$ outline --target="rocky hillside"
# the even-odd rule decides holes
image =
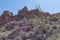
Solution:
[[[27,7],[22,8],[24,9],[19,10],[17,15],[13,15],[13,13],[9,11],[4,11],[0,17],[0,40],[60,40],[60,37],[59,39],[60,35],[60,13],[52,14],[51,14],[47,12],[43,12],[36,9],[35,9],[28,11]]]

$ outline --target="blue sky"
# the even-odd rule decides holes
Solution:
[[[28,6],[26,7],[30,10],[35,8],[37,4],[38,6],[40,4],[42,11],[51,13],[55,13],[60,12],[60,0],[0,0],[0,15],[4,12],[2,11],[8,10],[14,13],[15,14],[19,13],[18,12],[18,10],[22,9],[24,6]]]

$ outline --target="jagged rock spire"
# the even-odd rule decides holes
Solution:
[[[21,10],[28,11],[27,7],[26,6]]]
[[[24,14],[28,11],[27,7],[25,6],[24,8],[18,11],[18,16],[20,16]]]

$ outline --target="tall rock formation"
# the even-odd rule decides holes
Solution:
[[[0,25],[3,25],[11,21],[13,16],[13,13],[8,11],[4,11],[1,16],[0,21]]]

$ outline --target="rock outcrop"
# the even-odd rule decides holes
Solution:
[[[13,16],[13,13],[8,11],[4,11],[1,16],[0,19],[0,25],[3,25],[11,21]]]
[[[0,39],[3,40],[47,40],[47,38],[52,37],[54,35],[58,34],[60,31],[60,21],[59,17],[60,19],[60,14],[51,14],[47,12],[43,12],[36,9],[28,11],[27,7],[22,8],[24,9],[19,10],[17,15],[13,15],[12,12],[8,11],[4,11],[2,15],[0,17]]]

